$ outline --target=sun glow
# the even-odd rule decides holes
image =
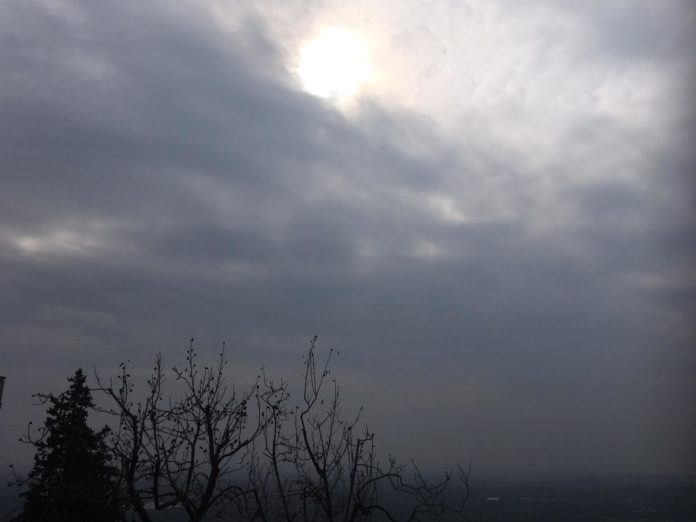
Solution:
[[[319,97],[333,99],[340,102],[349,100],[355,97],[363,86],[370,82],[372,75],[372,69],[369,58],[369,50],[365,40],[356,33],[340,27],[330,27],[322,30],[313,38],[308,41],[301,47],[297,74],[304,90]]]

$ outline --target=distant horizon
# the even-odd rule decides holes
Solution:
[[[547,516],[554,513],[557,517],[574,509],[574,503],[580,503],[581,512],[574,514],[581,520],[596,520],[595,516],[614,516],[617,509],[623,508],[626,515],[634,516],[623,520],[644,520],[639,512],[635,513],[636,508],[664,509],[671,510],[666,514],[669,520],[686,521],[696,512],[693,502],[689,505],[688,501],[696,490],[696,476],[692,475],[689,480],[666,483],[662,480],[651,480],[646,478],[641,481],[629,481],[606,479],[583,480],[578,478],[562,480],[556,479],[547,481],[514,479],[500,480],[472,480],[472,495],[468,502],[467,513],[483,513],[487,520],[501,520],[496,517],[502,509],[504,513],[512,513],[519,517],[521,513],[528,513],[528,520],[535,520],[531,502],[538,499],[532,496],[535,492],[542,495],[539,513]],[[9,520],[3,510],[11,509],[13,501],[8,489],[0,490],[0,521]],[[664,491],[649,490],[653,496],[652,500],[641,497],[634,500],[630,495],[644,492],[641,487],[656,487],[667,487]],[[167,513],[181,512],[181,507],[174,507],[167,510],[153,513],[157,515],[155,520],[163,520]],[[605,486],[622,486],[618,491],[605,491]],[[597,498],[597,491],[593,488],[600,487],[601,498]],[[548,496],[554,492],[558,498]],[[569,497],[573,492],[578,498]],[[552,491],[540,488],[551,487]],[[664,492],[668,493],[666,498]]]

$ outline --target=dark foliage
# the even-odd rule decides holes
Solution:
[[[316,359],[316,336],[306,357],[299,397],[291,401],[288,382],[269,380],[263,370],[242,390],[227,382],[225,347],[213,365],[200,367],[192,344],[183,367],[174,369],[173,390],[165,391],[165,374],[161,355],[157,357],[145,389],[137,393],[126,363],[122,364],[120,375],[105,382],[97,378],[98,389],[108,397],[108,406],[95,406],[81,370],[77,370],[68,390],[59,396],[39,395],[50,406],[47,419],[37,439],[28,434],[26,441],[36,446],[35,465],[28,478],[19,482],[27,488],[21,495],[25,502],[18,522],[51,521],[113,522],[127,519],[151,522],[155,512],[172,509],[192,522],[216,518],[254,522],[366,522],[371,520],[410,521],[465,519],[463,509],[469,495],[468,472],[459,468],[460,494],[451,492],[449,472],[434,482],[425,478],[415,464],[403,465],[390,456],[380,461],[375,449],[375,436],[361,421],[361,409],[346,417],[340,390],[329,366],[335,351],[331,350],[322,364]],[[115,429],[96,432],[86,425],[89,409],[111,416]]]
[[[78,369],[73,377],[68,379],[70,383],[69,390],[57,396],[51,395],[38,396],[45,402],[50,404],[47,414],[47,418],[38,438],[28,435],[26,441],[34,445],[36,449],[33,469],[23,483],[28,488],[20,495],[24,500],[23,512],[14,520],[24,522],[41,522],[84,521],[107,522],[121,519],[117,491],[117,477],[115,469],[110,465],[108,452],[105,443],[106,429],[96,432],[87,425],[88,412],[94,405],[82,371]]]

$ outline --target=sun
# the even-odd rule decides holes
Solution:
[[[341,27],[326,27],[303,45],[300,49],[299,62],[296,72],[304,90],[319,97],[331,99],[341,102],[350,100],[356,96],[362,87],[370,82],[372,75],[372,69],[369,58],[369,49],[365,39],[357,33]]]

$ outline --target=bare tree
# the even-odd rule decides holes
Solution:
[[[330,365],[334,352],[330,351],[323,364],[318,364],[316,353],[316,336],[304,361],[303,393],[296,407],[290,408],[286,400],[267,406],[277,408],[261,438],[255,442],[252,457],[247,463],[248,494],[236,496],[237,516],[245,520],[282,521],[363,521],[375,518],[390,520],[438,520],[445,516],[463,518],[464,504],[469,497],[468,473],[459,467],[458,474],[464,492],[453,505],[448,502],[448,487],[453,476],[447,474],[438,482],[428,482],[416,465],[404,466],[390,456],[384,465],[377,458],[374,433],[359,426],[362,408],[350,418],[343,417],[340,388],[331,374]]]
[[[344,416],[340,388],[331,373],[332,349],[321,364],[317,359],[317,340],[315,336],[304,360],[302,391],[295,404],[291,404],[286,381],[273,382],[262,369],[252,386],[240,392],[225,381],[226,362],[224,346],[214,366],[199,368],[192,340],[183,369],[173,368],[174,382],[180,387],[176,397],[165,391],[165,374],[162,357],[157,355],[144,397],[137,401],[127,363],[121,364],[121,375],[105,384],[97,379],[101,390],[110,398],[110,406],[100,410],[117,417],[119,426],[113,431],[109,448],[120,465],[120,483],[126,501],[141,521],[149,522],[151,509],[162,510],[175,506],[183,507],[191,522],[199,522],[207,516],[228,515],[234,520],[298,522],[320,521],[351,522],[379,519],[394,521],[438,520],[445,516],[463,517],[463,508],[468,496],[468,472],[458,468],[464,494],[451,505],[448,490],[453,476],[447,473],[437,482],[428,481],[413,462],[407,467],[390,456],[381,463],[375,449],[375,436],[361,421],[362,407],[350,417]]]
[[[142,522],[150,522],[149,509],[162,510],[175,506],[183,507],[192,522],[201,521],[206,515],[221,513],[229,502],[247,495],[246,484],[239,481],[239,472],[251,456],[254,441],[264,435],[285,396],[284,388],[271,386],[266,380],[261,387],[260,376],[253,385],[241,392],[226,382],[225,373],[227,363],[224,344],[215,365],[199,368],[192,339],[184,368],[172,370],[181,391],[178,398],[164,395],[165,373],[162,356],[158,355],[147,383],[147,394],[138,402],[134,396],[134,384],[127,363],[121,364],[119,376],[106,384],[97,378],[100,388],[111,400],[109,406],[100,410],[118,418],[109,447],[120,464],[120,479],[126,500]]]

